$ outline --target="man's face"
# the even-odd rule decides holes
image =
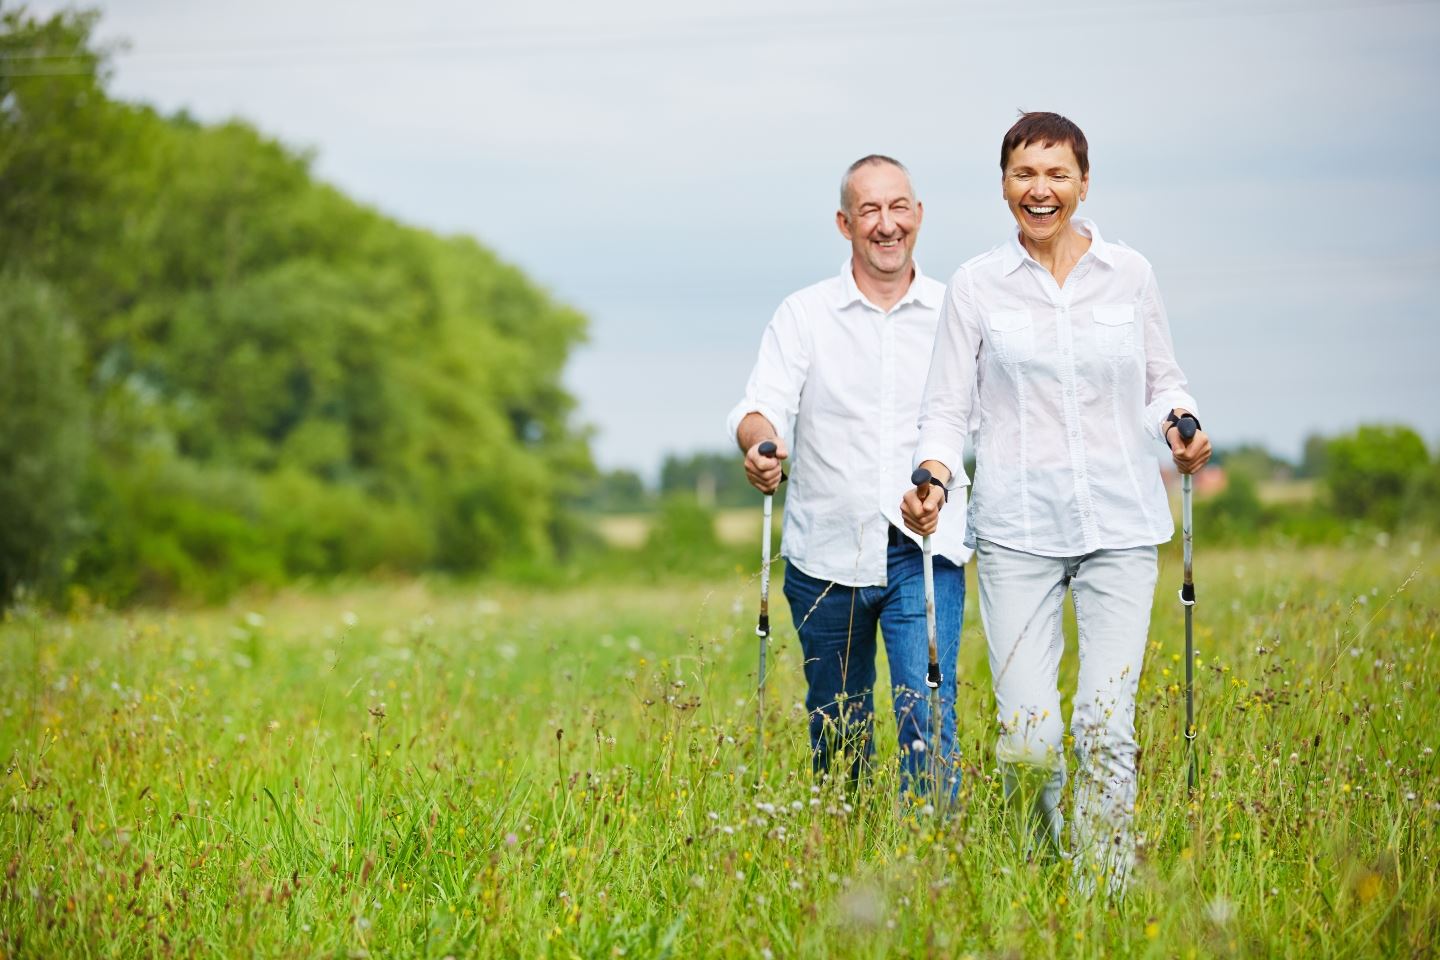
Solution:
[[[1088,191],[1088,173],[1082,176],[1073,150],[1068,144],[1058,143],[1047,146],[1042,143],[1032,142],[1011,152],[1003,176],[1004,197],[1025,238],[1033,242],[1046,243],[1061,234]]]
[[[914,198],[909,178],[904,171],[888,163],[864,165],[850,176],[848,207],[837,212],[837,224],[841,232],[852,244],[855,266],[878,278],[891,278],[910,272],[912,256],[923,214],[923,207]]]

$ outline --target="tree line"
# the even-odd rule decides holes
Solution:
[[[404,226],[314,178],[310,158],[239,121],[207,124],[108,97],[106,55],[94,42],[95,13],[67,12],[41,18],[21,10],[0,14],[0,605],[20,587],[58,597],[80,591],[113,602],[173,596],[217,597],[242,584],[373,569],[478,571],[510,557],[544,561],[563,555],[575,534],[574,521],[558,505],[577,495],[593,473],[586,436],[559,378],[569,352],[585,335],[586,321],[474,240]]]

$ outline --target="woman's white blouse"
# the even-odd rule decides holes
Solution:
[[[976,417],[975,479],[971,493],[967,543],[977,538],[1045,556],[1080,556],[1094,551],[1161,543],[1173,537],[1174,525],[1160,471],[1161,458],[1169,458],[1160,422],[1175,406],[1199,413],[1175,358],[1165,312],[1151,267],[1144,257],[1122,244],[1105,242],[1092,222],[1077,218],[1072,225],[1092,241],[1062,286],[1025,251],[1017,236],[962,265],[948,284],[921,409],[916,464],[934,458],[951,470],[957,485],[969,482],[963,471],[967,426]]]

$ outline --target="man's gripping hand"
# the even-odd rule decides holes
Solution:
[[[744,466],[749,483],[764,494],[773,494],[778,487],[783,476],[782,461],[788,458],[788,449],[783,440],[776,438],[766,438],[750,446],[746,452]],[[776,448],[774,456],[764,456],[759,453],[759,446],[767,441],[773,443]]]

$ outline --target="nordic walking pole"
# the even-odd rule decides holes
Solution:
[[[922,564],[925,599],[929,662],[926,683],[929,689],[929,708],[931,724],[930,761],[932,776],[933,800],[938,810],[942,763],[942,737],[943,723],[940,706],[940,689],[942,678],[938,657],[936,633],[935,598],[931,536],[925,533],[922,539]],[[922,500],[929,492],[933,475],[926,469],[918,468],[912,474],[911,481],[918,489]]]
[[[773,493],[765,493],[763,499],[762,560],[760,609],[756,631],[759,643],[758,660],[756,758],[757,776],[762,775],[763,747],[763,734],[765,715],[765,695],[768,641],[770,636],[768,605],[771,553]],[[774,458],[777,451],[776,443],[768,440],[758,444],[757,453],[764,457]],[[781,483],[787,478],[782,470]]]
[[[1194,656],[1193,641],[1193,610],[1196,600],[1193,578],[1192,513],[1192,475],[1187,473],[1182,475],[1183,582],[1179,594],[1185,613],[1186,736],[1188,755],[1187,785],[1192,793],[1196,788],[1198,762],[1196,752],[1196,730],[1194,720],[1193,675]],[[1188,444],[1198,430],[1198,420],[1187,414],[1180,417],[1176,426],[1182,440]]]

